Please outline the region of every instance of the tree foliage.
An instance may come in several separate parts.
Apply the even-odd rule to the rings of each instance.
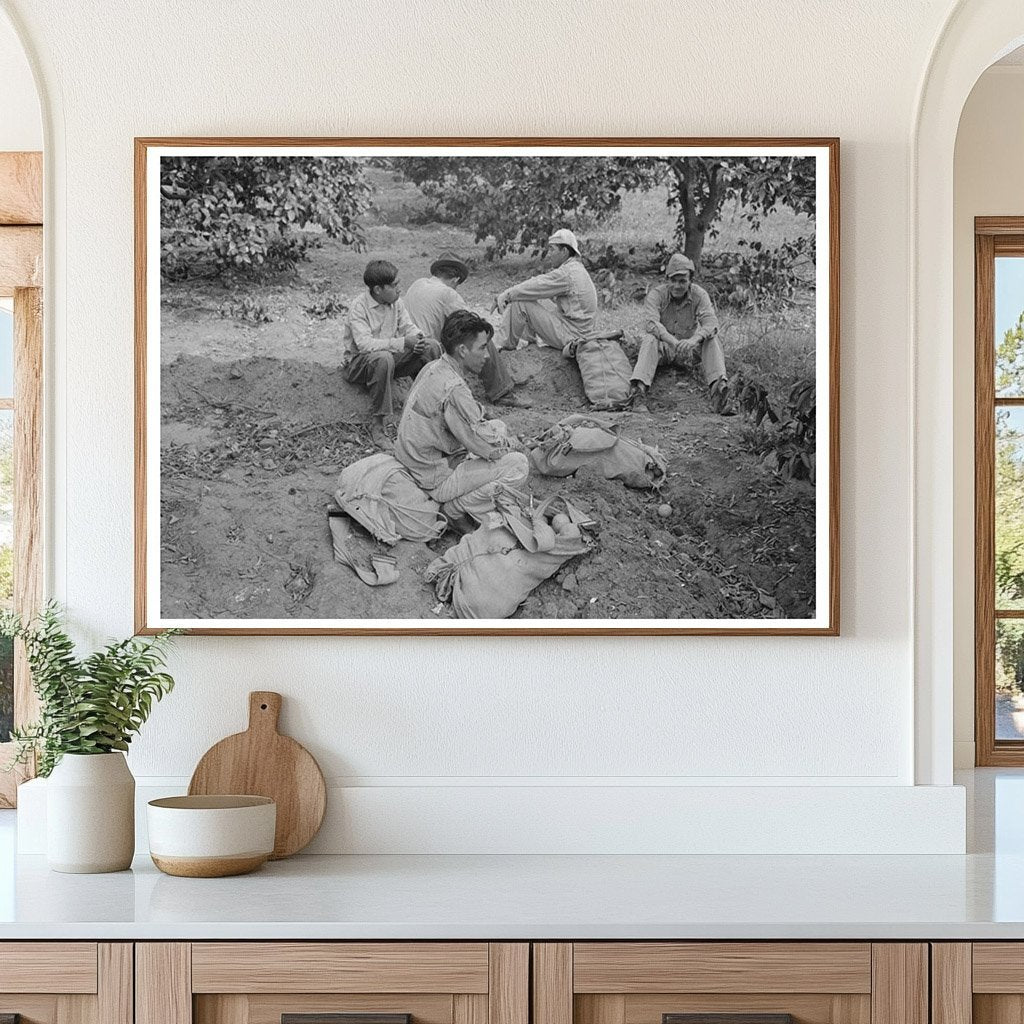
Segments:
[[[813,216],[815,205],[815,161],[809,157],[737,157],[658,156],[652,157],[474,157],[405,159],[395,165],[434,202],[442,218],[473,228],[477,241],[494,238],[487,254],[493,258],[512,252],[539,251],[554,228],[561,226],[577,227],[615,213],[626,193],[665,185],[668,190],[668,206],[678,213],[673,242],[699,265],[706,238],[712,236],[726,199],[736,199],[755,228],[766,213],[779,204]]]
[[[674,239],[676,245],[699,267],[706,239],[712,237],[726,199],[735,199],[741,204],[752,227],[758,228],[764,216],[778,205],[789,207],[798,213],[815,214],[815,160],[810,157],[666,157],[657,159],[664,162],[669,186],[669,206],[679,210]]]
[[[1020,607],[1024,599],[1024,434],[1013,411],[1003,408],[996,412],[995,479],[995,548],[996,608]],[[996,351],[996,394],[1020,393],[1021,372],[1024,368],[1024,312],[1014,326],[1006,331]]]
[[[343,157],[183,156],[161,159],[161,271],[171,277],[188,276],[198,258],[211,260],[217,270],[255,271],[264,268],[272,270],[291,268],[304,256],[312,241],[300,230],[317,225],[327,236],[361,248],[364,238],[358,218],[368,202],[369,190],[359,161]]]
[[[995,386],[997,395],[1020,395],[1024,390],[1024,311],[1019,316],[1015,326],[1006,330],[1003,339],[997,347],[995,365],[996,377]]]
[[[150,714],[154,703],[172,690],[174,682],[170,675],[160,670],[165,662],[169,641],[177,632],[172,630],[149,639],[133,638],[114,642],[82,659],[76,656],[73,643],[62,624],[58,607],[51,601],[34,621],[24,623],[13,611],[0,612],[0,636],[23,641],[34,688],[40,700],[40,719],[28,727],[11,731],[18,750],[14,763],[24,762],[33,751],[37,752],[39,775],[48,776],[64,754],[93,754],[127,750],[133,734],[139,730]]]
[[[493,237],[487,256],[495,259],[511,252],[540,251],[553,230],[567,223],[574,226],[585,219],[605,217],[618,210],[624,192],[656,185],[657,175],[646,161],[576,157],[468,157],[446,158],[428,157],[403,159],[395,165],[407,179],[419,186],[424,195],[433,200],[442,218],[474,230],[477,243]]]

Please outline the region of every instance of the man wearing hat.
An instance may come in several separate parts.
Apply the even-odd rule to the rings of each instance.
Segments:
[[[705,290],[692,282],[694,263],[681,252],[671,255],[665,269],[666,282],[652,287],[648,292],[643,307],[646,334],[642,341],[631,379],[630,403],[635,410],[644,410],[646,395],[660,366],[687,366],[700,359],[713,410],[722,415],[734,415],[735,411],[729,399],[723,351],[717,337],[719,324],[711,299]]]
[[[517,348],[532,341],[561,349],[568,343],[590,335],[593,331],[597,309],[597,293],[589,274],[583,264],[578,241],[572,230],[561,228],[548,238],[548,258],[554,269],[506,289],[495,298],[497,310],[505,315],[496,340],[500,347]]]
[[[413,321],[426,337],[439,340],[445,319],[452,312],[470,308],[456,289],[469,275],[468,265],[452,251],[444,251],[430,266],[430,276],[419,278],[410,285],[404,297],[405,306]],[[487,348],[488,360],[480,374],[487,400],[490,404],[528,408],[532,403],[513,394],[515,383],[508,368],[502,360],[492,339],[488,338]]]

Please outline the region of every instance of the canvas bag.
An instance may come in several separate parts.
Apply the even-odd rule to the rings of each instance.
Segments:
[[[567,561],[591,549],[592,542],[584,537],[557,540],[554,548],[546,552],[525,550],[515,535],[507,527],[489,528],[481,526],[428,566],[425,575],[426,581],[434,583],[438,600],[451,601],[456,617],[466,619],[502,619],[511,616],[539,584],[553,575]]]
[[[447,521],[439,510],[440,506],[418,487],[408,472],[395,457],[387,453],[378,453],[353,463],[341,472],[334,496],[338,505],[380,541],[392,546],[400,540],[429,541],[441,536],[447,527]]]
[[[563,354],[570,358],[575,357],[581,376],[586,397],[596,410],[616,410],[624,407],[629,397],[632,368],[618,341],[609,337],[591,337],[572,342],[563,349]]]
[[[657,448],[619,434],[619,425],[606,418],[583,414],[572,414],[550,428],[529,444],[529,456],[532,467],[542,475],[562,477],[571,475],[585,465],[595,465],[606,479],[619,479],[628,487],[639,489],[660,489],[667,475],[667,460]]]

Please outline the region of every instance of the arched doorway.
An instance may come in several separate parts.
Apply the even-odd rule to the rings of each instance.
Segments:
[[[0,16],[0,94],[5,98],[0,110],[0,602],[24,614],[34,612],[42,599],[41,484],[42,274],[42,170],[43,124],[35,78],[15,26],[4,16]],[[0,641],[0,755],[7,764],[13,751],[7,742],[12,725],[22,724],[32,716],[33,703],[26,664],[9,639]],[[0,806],[13,805],[17,773],[0,774]]]
[[[995,61],[1024,42],[1024,10],[1018,0],[963,0],[953,11],[942,30],[925,73],[911,139],[911,306],[914,364],[914,586],[916,733],[916,782],[943,786],[952,782],[955,650],[963,641],[966,627],[961,611],[963,588],[973,593],[973,571],[964,579],[963,536],[956,519],[954,444],[954,338],[954,149],[962,110],[979,76]]]

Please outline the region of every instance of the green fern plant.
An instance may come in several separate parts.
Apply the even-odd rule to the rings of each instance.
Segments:
[[[22,640],[24,644],[33,687],[40,701],[40,720],[11,733],[17,752],[10,767],[27,761],[33,752],[37,755],[37,773],[48,777],[64,754],[96,754],[127,750],[133,736],[150,715],[154,701],[159,701],[174,688],[172,676],[159,670],[164,666],[170,640],[181,630],[170,630],[150,638],[135,637],[113,642],[81,659],[76,656],[73,643],[64,627],[59,607],[51,601],[35,619],[25,623],[14,611],[0,611],[0,635]]]

